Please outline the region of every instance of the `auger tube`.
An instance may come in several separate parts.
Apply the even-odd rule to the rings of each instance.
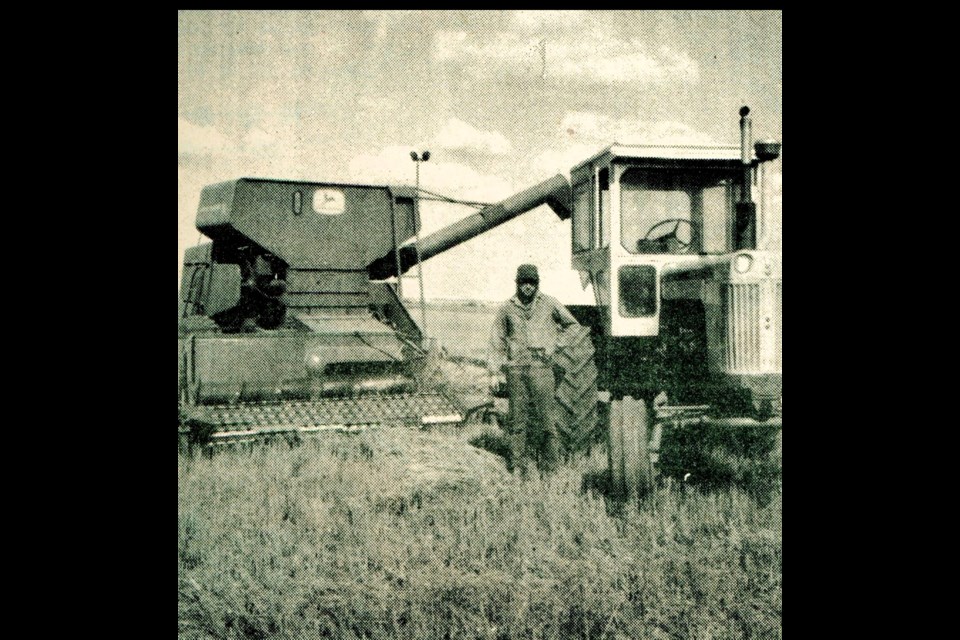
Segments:
[[[549,205],[562,221],[570,218],[570,185],[562,173],[518,193],[496,204],[487,206],[480,211],[456,222],[422,239],[420,243],[419,258],[424,261],[515,218],[543,204]],[[396,276],[398,267],[405,272],[417,263],[417,253],[413,244],[409,244],[400,248],[397,256],[393,251],[370,264],[368,269],[371,279],[380,280]]]

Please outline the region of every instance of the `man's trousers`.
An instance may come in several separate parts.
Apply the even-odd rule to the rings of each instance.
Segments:
[[[527,469],[530,459],[537,459],[540,470],[548,472],[555,469],[557,461],[557,438],[555,422],[555,380],[552,366],[536,363],[524,366],[512,366],[507,368],[507,386],[510,399],[510,439],[513,469]]]

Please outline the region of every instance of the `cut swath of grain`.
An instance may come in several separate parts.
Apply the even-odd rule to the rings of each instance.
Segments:
[[[371,462],[389,481],[385,491],[398,497],[416,492],[449,491],[472,495],[506,481],[509,476],[502,458],[484,450],[472,446],[463,439],[440,433],[403,429],[387,428],[371,430],[358,436],[361,446],[369,447]]]

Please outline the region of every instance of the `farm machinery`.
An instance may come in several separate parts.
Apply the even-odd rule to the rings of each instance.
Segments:
[[[413,188],[243,179],[208,186],[202,189],[195,226],[212,241],[186,250],[180,293],[178,328],[178,397],[181,440],[199,444],[243,441],[386,424],[423,425],[462,421],[466,409],[440,385],[428,383],[424,374],[429,354],[420,328],[407,311],[388,272],[395,273],[544,203],[568,218],[569,185],[561,175],[510,198],[413,245],[408,243],[418,234],[420,219]]]
[[[560,174],[420,239],[417,195],[412,188],[244,179],[204,187],[198,208],[197,228],[213,241],[187,250],[180,293],[179,326],[179,399],[182,428],[194,440],[253,438],[277,432],[305,432],[379,424],[424,424],[462,421],[467,410],[454,397],[424,383],[424,336],[398,295],[396,280],[415,265],[546,203],[562,220],[571,219],[572,265],[593,289],[596,305],[569,307],[582,326],[562,336],[557,356],[559,421],[569,449],[579,448],[599,429],[609,432],[621,474],[636,475],[628,460],[646,457],[648,440],[646,411],[677,418],[709,412],[712,420],[734,423],[778,423],[782,390],[782,255],[771,218],[769,162],[779,157],[779,142],[753,142],[748,108],[742,108],[740,146],[631,145],[614,143],[570,170],[570,181]],[[631,415],[638,415],[642,434],[631,433]],[[610,425],[597,427],[606,402]]]

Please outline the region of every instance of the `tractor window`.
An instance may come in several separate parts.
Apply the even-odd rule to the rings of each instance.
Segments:
[[[621,178],[621,243],[630,253],[672,253],[669,240],[682,240],[688,244],[691,240],[692,200],[689,187],[678,181],[676,176],[666,173],[652,173],[630,168]]]
[[[722,252],[726,227],[732,218],[733,186],[732,175],[717,171],[700,171],[688,173],[631,168],[624,172],[620,180],[621,198],[621,244],[632,253],[660,253],[679,254],[706,251]]]
[[[728,212],[732,212],[734,207],[735,192],[733,179],[727,179],[718,181],[702,190],[702,235],[703,251],[709,253],[723,253],[732,248],[732,217],[728,217]]]
[[[654,267],[649,265],[628,265],[619,268],[619,312],[622,317],[647,317],[655,315],[657,303],[656,280],[656,271]]]
[[[609,169],[605,168],[599,171],[599,224],[599,236],[600,240],[598,247],[607,247],[610,243],[610,201],[609,178]]]
[[[591,249],[591,233],[592,217],[590,207],[590,181],[584,181],[573,186],[573,249],[575,253]]]

